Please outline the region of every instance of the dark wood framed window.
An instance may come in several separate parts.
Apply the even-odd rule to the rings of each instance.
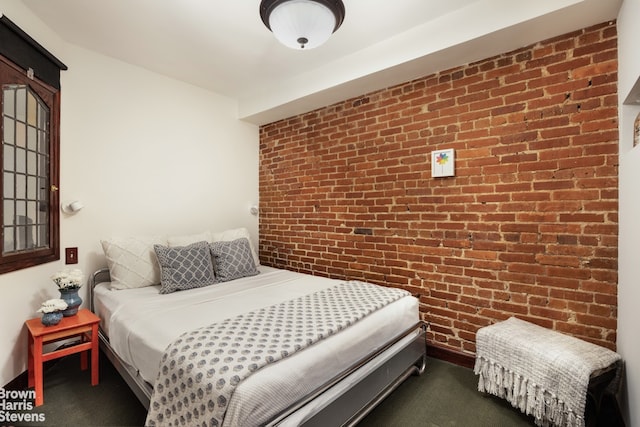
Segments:
[[[2,115],[0,126],[2,141],[0,152],[0,189],[2,196],[0,207],[0,274],[60,259],[59,230],[59,139],[60,105],[59,70],[66,69],[62,63],[53,63],[57,68],[57,75],[51,80],[49,64],[42,80],[30,65],[42,70],[42,61],[52,62],[49,54],[4,16],[0,20],[0,39],[17,38],[11,45],[0,44],[0,87],[2,91],[0,99]]]

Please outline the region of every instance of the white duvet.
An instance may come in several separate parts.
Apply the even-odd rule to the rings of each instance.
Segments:
[[[136,368],[143,379],[152,384],[156,381],[160,359],[166,347],[182,333],[246,312],[271,305],[336,285],[340,281],[261,266],[259,275],[201,288],[167,294],[159,294],[159,286],[122,290],[112,290],[107,282],[95,287],[95,306],[103,329],[109,336],[110,345],[124,362]],[[289,357],[256,372],[239,385],[230,401],[225,418],[225,425],[249,425],[262,424],[345,369],[382,347],[419,321],[417,298],[407,296],[392,303],[366,317],[349,328]]]

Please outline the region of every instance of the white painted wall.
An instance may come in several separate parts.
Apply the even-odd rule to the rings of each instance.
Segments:
[[[640,12],[640,0],[625,0],[620,11],[618,19],[619,45],[620,156],[620,188],[619,268],[617,349],[624,359],[626,366],[626,394],[624,403],[628,426],[640,426],[640,349],[640,342],[637,326],[640,321],[640,267],[638,248],[640,237],[640,146],[633,147],[633,123],[640,110],[640,106],[631,106],[622,104],[636,81],[640,76],[640,54],[637,43],[640,39],[640,28],[637,23]]]
[[[42,44],[70,68],[62,73],[61,138],[61,201],[81,200],[86,207],[73,217],[61,213],[61,248],[75,246],[79,248],[79,266],[86,274],[106,265],[99,240],[113,235],[154,234],[176,235],[246,226],[257,243],[257,219],[249,214],[249,206],[258,201],[258,127],[237,120],[237,106],[235,101],[65,43],[54,34],[17,1],[1,1],[0,11]],[[22,322],[37,315],[35,311],[43,300],[59,296],[55,286],[48,278],[51,274],[65,267],[63,260],[0,276],[0,386],[5,385],[26,369],[27,354],[26,331]],[[87,300],[87,290],[84,286],[80,295]]]

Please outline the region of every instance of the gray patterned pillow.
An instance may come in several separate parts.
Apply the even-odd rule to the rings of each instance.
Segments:
[[[214,259],[214,269],[218,281],[223,282],[245,277],[257,275],[259,272],[256,267],[249,242],[247,238],[242,238],[231,241],[219,241],[210,244],[211,253]]]
[[[161,275],[161,285],[160,294],[166,294],[181,290],[184,290],[206,286],[213,284],[217,282],[214,274],[212,258],[209,249],[208,242],[202,241],[186,246],[169,247],[161,245],[154,245],[154,249],[160,265]]]

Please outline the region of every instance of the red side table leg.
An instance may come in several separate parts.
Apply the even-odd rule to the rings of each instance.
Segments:
[[[85,371],[88,367],[88,358],[87,351],[80,352],[81,370]],[[84,343],[88,341],[88,337],[84,333],[81,338],[81,342]]]
[[[98,328],[98,324],[94,323],[92,326],[92,333],[91,340],[92,344],[91,353],[91,371],[92,385],[97,385],[99,381],[99,347]]]
[[[43,365],[42,356],[43,346],[42,337],[35,337],[33,345],[33,367],[35,386],[35,391],[36,397],[35,402],[35,406],[39,406],[44,403],[43,388]]]
[[[28,387],[33,387],[35,383],[34,378],[34,358],[33,354],[34,350],[34,338],[29,333],[28,340]]]

